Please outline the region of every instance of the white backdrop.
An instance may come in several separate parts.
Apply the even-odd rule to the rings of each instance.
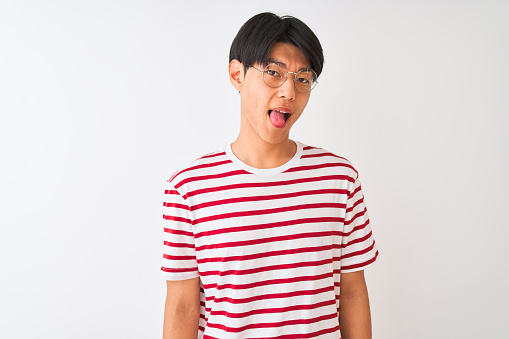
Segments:
[[[380,254],[378,263],[367,271],[375,339],[480,338],[502,338],[506,331],[508,292],[507,212],[509,183],[509,64],[509,6],[507,1],[442,0],[420,1],[202,1],[1,1],[0,8],[1,215],[0,252],[0,338],[161,338],[165,283],[159,277],[162,237],[161,220],[163,183],[178,167],[235,139],[239,123],[239,98],[227,79],[229,45],[242,24],[253,15],[263,11],[294,15],[308,24],[321,40],[327,62],[305,112],[291,134],[294,139],[329,150],[349,158],[359,170]]]

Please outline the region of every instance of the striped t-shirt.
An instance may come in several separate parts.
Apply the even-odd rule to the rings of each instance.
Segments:
[[[340,273],[362,270],[375,261],[378,253],[372,233],[357,172],[348,160],[321,149],[297,143],[297,152],[289,162],[277,168],[261,169],[250,167],[236,158],[229,145],[220,151],[203,156],[172,176],[166,184],[164,199],[164,236],[162,277],[167,280],[180,280],[201,277],[201,313],[198,338],[210,339],[245,338],[339,338]]]

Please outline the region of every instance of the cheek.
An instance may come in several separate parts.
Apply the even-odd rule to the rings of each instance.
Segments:
[[[270,107],[270,102],[274,101],[272,93],[268,93],[263,89],[258,89],[249,96],[249,101],[248,101],[251,111],[256,114],[265,115]]]
[[[252,107],[260,107],[268,105],[268,103],[273,93],[267,91],[266,86],[261,86],[257,84],[250,83],[248,87],[245,90],[245,95],[243,99],[247,103]]]
[[[307,96],[299,98],[297,104],[298,108],[299,106],[299,111],[302,113],[305,109],[309,100],[309,95],[307,95]]]

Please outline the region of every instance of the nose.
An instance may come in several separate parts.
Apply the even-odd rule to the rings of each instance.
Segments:
[[[285,82],[279,87],[278,88],[278,93],[279,97],[284,98],[287,100],[292,101],[295,99],[296,90],[295,88],[293,74],[289,73]]]

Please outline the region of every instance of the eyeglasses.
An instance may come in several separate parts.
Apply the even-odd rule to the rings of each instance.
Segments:
[[[293,80],[296,90],[300,92],[305,93],[309,92],[316,86],[317,82],[317,75],[313,70],[309,69],[304,69],[298,72],[293,72],[287,71],[283,65],[275,63],[269,63],[264,69],[263,71],[256,68],[257,67],[251,66],[251,67],[260,72],[266,85],[270,87],[275,88],[282,86],[287,79],[288,73],[294,74]]]

